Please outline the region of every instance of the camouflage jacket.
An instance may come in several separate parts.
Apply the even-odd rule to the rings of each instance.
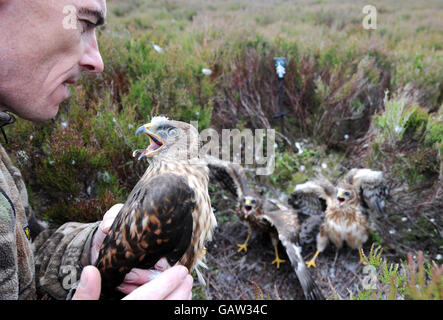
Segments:
[[[90,263],[90,250],[92,237],[100,222],[92,223],[67,223],[55,230],[48,229],[42,230],[42,224],[37,222],[28,202],[28,195],[20,172],[12,163],[4,149],[0,144],[0,300],[31,299],[44,298],[65,299],[72,285],[79,280],[82,267]],[[39,233],[31,243],[31,234],[35,235]]]

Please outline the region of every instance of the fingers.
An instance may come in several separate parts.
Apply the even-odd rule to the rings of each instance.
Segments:
[[[159,300],[164,299],[172,294],[175,290],[179,289],[178,293],[171,296],[176,298],[186,299],[189,297],[190,291],[189,280],[186,280],[188,275],[188,269],[183,266],[175,266],[164,271],[153,280],[134,290],[123,299],[128,300]],[[192,286],[192,280],[191,282],[191,288]]]
[[[117,287],[118,290],[126,294],[130,293],[134,290],[148,282],[153,280],[162,272],[157,270],[152,269],[148,270],[140,269],[133,268],[125,277],[124,281],[121,285]]]
[[[134,268],[125,276],[123,283],[129,284],[142,285],[147,282],[151,281],[156,277],[163,271],[170,268],[170,266],[165,257],[156,262],[155,269],[148,269],[150,270]]]
[[[108,233],[113,222],[124,204],[119,203],[121,204],[116,204],[109,209],[105,214],[103,217],[102,223],[100,224],[100,228],[103,233],[106,234]]]
[[[158,261],[154,267],[156,269],[148,269],[150,270],[143,269],[133,268],[125,277],[123,282],[117,289],[126,294],[128,294],[142,285],[154,279],[163,271],[171,267],[168,262],[166,258],[163,258]]]
[[[191,289],[192,291],[193,280],[192,276],[188,274],[185,279],[180,286],[165,298],[165,300],[191,300],[192,298],[192,294]]]
[[[95,233],[93,239],[91,246],[91,264],[95,264],[95,262],[98,257],[99,251],[104,239],[109,231],[111,226],[117,215],[123,206],[123,204],[116,204],[107,211],[103,217],[103,219]]]
[[[101,278],[98,269],[92,266],[86,266],[83,270],[81,275],[80,282],[72,299],[73,300],[98,300],[100,296],[101,284]]]
[[[168,262],[166,258],[163,257],[158,261],[154,267],[156,270],[163,271],[171,267]]]

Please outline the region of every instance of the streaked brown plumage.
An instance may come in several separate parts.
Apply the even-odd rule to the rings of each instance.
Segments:
[[[206,160],[208,164],[212,178],[220,183],[237,198],[237,208],[236,212],[240,219],[248,225],[248,236],[244,244],[238,244],[239,252],[243,250],[247,251],[247,244],[253,231],[269,233],[274,247],[276,258],[272,263],[277,265],[277,269],[280,263],[285,262],[279,258],[278,253],[277,246],[280,240],[285,248],[288,256],[300,282],[306,299],[324,299],[323,295],[315,283],[301,255],[301,247],[299,244],[299,238],[300,226],[297,213],[277,200],[273,199],[264,199],[249,187],[247,179],[243,169],[240,165],[230,162],[220,160],[208,156]]]
[[[370,210],[377,211],[383,213],[387,191],[383,178],[382,172],[368,169],[352,169],[335,188],[326,178],[318,178],[296,186],[295,191],[290,195],[289,203],[297,210],[303,214],[312,217],[321,217],[318,221],[319,226],[316,230],[316,234],[311,234],[312,238],[316,237],[317,250],[314,256],[307,264],[316,267],[315,260],[319,253],[324,250],[330,240],[339,250],[345,242],[349,247],[359,250],[360,258],[362,262],[362,253],[361,248],[368,238],[369,230],[368,214]]]
[[[171,266],[178,262],[188,268],[190,272],[203,261],[205,241],[211,240],[216,221],[212,210],[208,193],[208,168],[204,161],[199,160],[197,156],[198,140],[198,131],[189,124],[172,120],[162,117],[154,117],[150,123],[140,127],[137,133],[145,133],[151,142],[147,149],[135,150],[134,156],[140,154],[140,158],[147,157],[150,165],[131,193],[115,220],[100,250],[99,256],[96,264],[102,275],[102,299],[112,299],[121,296],[115,289],[123,280],[126,273],[135,267],[149,269],[162,257],[166,257]],[[202,281],[198,268],[197,273]]]

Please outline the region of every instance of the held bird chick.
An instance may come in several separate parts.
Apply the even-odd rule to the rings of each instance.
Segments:
[[[136,150],[134,156],[139,155],[139,159],[147,157],[150,165],[129,196],[112,225],[110,230],[101,247],[96,265],[102,276],[102,299],[114,299],[121,296],[115,289],[123,280],[125,275],[133,268],[150,269],[162,257],[166,257],[170,265],[179,263],[187,267],[190,272],[199,265],[204,254],[204,246],[206,241],[211,239],[216,220],[211,207],[208,192],[208,166],[197,158],[198,134],[196,129],[187,123],[170,120],[164,117],[154,117],[151,122],[139,128],[135,134],[144,134],[150,139],[150,144],[146,149]],[[196,269],[199,279],[203,281],[198,269]]]

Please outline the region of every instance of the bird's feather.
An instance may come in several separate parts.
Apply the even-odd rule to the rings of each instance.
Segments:
[[[304,260],[301,254],[302,249],[299,243],[300,227],[297,215],[295,211],[280,204],[278,210],[264,211],[263,218],[276,228],[279,240],[280,240],[284,247],[303,290],[306,299],[311,300],[323,300],[324,297],[321,291],[316,284],[311,274],[307,268]]]
[[[326,179],[322,178],[317,178],[302,184],[297,185],[288,200],[288,203],[295,209],[308,216],[323,216],[326,208],[331,204],[336,193],[335,187]]]
[[[388,190],[383,176],[383,172],[369,169],[358,169],[354,168],[348,172],[344,179],[345,182],[353,185],[359,196],[359,200],[363,208],[367,209],[383,214],[385,210],[385,202],[388,196]]]
[[[191,243],[193,223],[192,213],[195,208],[195,195],[193,190],[179,174],[165,173],[146,181],[141,179],[136,185],[114,221],[108,234],[101,247],[96,265],[102,276],[102,298],[109,299],[121,296],[115,289],[123,281],[125,274],[133,268],[140,268],[147,269],[152,268],[160,258],[166,257],[170,265],[174,265],[188,249]]]
[[[260,231],[269,233],[274,242],[278,243],[278,238],[282,242],[290,259],[301,285],[306,298],[309,299],[324,299],[323,295],[316,285],[309,271],[306,269],[304,261],[300,253],[301,249],[299,244],[298,237],[300,230],[297,213],[293,210],[289,209],[276,199],[263,199],[253,190],[249,186],[248,180],[243,168],[237,164],[212,158],[209,158],[208,165],[214,179],[218,181],[230,192],[237,198],[238,205],[237,212],[241,220],[246,222],[252,230]],[[246,216],[241,211],[245,197],[256,200],[256,211]]]
[[[206,155],[205,160],[209,168],[211,180],[217,181],[237,199],[240,200],[246,195],[255,194],[249,186],[247,180],[246,175],[242,166],[238,164],[218,159],[212,156]]]

